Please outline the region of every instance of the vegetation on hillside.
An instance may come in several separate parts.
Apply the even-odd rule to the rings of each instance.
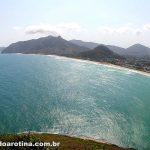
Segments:
[[[15,134],[1,135],[0,137],[0,141],[7,142],[20,142],[18,141],[31,142],[33,143],[38,142],[50,142],[54,141],[56,142],[60,142],[60,146],[50,147],[13,147],[0,147],[0,150],[11,150],[15,149],[22,150],[27,150],[31,149],[38,150],[135,150],[131,148],[122,148],[115,145],[106,143],[98,142],[91,140],[87,139],[83,139],[75,137],[70,137],[65,135],[61,135],[44,133],[23,133],[21,134]]]

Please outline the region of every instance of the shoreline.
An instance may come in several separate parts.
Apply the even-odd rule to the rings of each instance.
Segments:
[[[82,135],[77,135],[79,136],[75,135],[63,134],[55,133],[45,132],[31,131],[27,131],[25,132],[16,133],[19,135],[24,134],[46,134],[53,135],[51,134],[56,135],[66,136],[70,137],[77,138],[85,140],[91,140],[97,142],[107,144],[111,144],[109,145],[113,144],[103,139],[95,139],[95,138]]]
[[[90,63],[99,65],[103,65],[107,67],[113,68],[121,70],[121,69],[132,72],[136,73],[150,77],[150,73],[138,70],[126,67],[113,64],[105,62],[101,62],[88,60],[84,59],[77,58],[73,58],[64,56],[52,55],[47,55],[45,56],[55,57],[59,57],[71,59],[78,61],[85,62],[86,63]],[[34,54],[32,55],[36,55],[38,54]]]
[[[105,140],[92,138],[92,137],[85,136],[81,135],[83,136],[79,135],[80,136],[75,135],[63,134],[55,133],[45,132],[31,131],[27,131],[23,132],[16,133],[17,135],[26,134],[42,134],[55,135],[66,136],[70,137],[77,138],[85,140],[90,140],[101,143],[108,144],[113,144]]]
[[[145,76],[150,77],[150,73],[149,72],[145,72],[140,70],[138,70],[131,68],[123,66],[113,64],[105,62],[102,62],[89,60],[77,58],[64,56],[54,55],[37,54],[30,54],[16,53],[5,53],[1,55],[15,54],[18,55],[38,55],[50,57],[59,57],[67,59],[71,59],[77,61],[83,62],[86,63],[90,63],[100,65],[104,65],[104,66],[117,69],[122,70],[122,69],[128,71],[135,73],[137,73]]]

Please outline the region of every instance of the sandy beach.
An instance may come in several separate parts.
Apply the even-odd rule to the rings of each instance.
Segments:
[[[127,71],[128,71],[140,74],[150,77],[150,73],[137,70],[125,67],[121,66],[108,63],[104,62],[100,62],[87,60],[75,58],[73,58],[62,56],[52,55],[48,55],[46,56],[52,57],[56,57],[60,58],[61,57],[66,59],[70,59],[82,62],[86,63],[90,63],[94,64],[103,65],[107,67],[115,68],[116,69],[121,69],[119,70],[123,69]]]

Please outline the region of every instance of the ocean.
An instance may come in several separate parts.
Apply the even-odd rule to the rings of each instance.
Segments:
[[[11,133],[15,133],[29,131],[46,132],[71,135],[80,136],[85,136],[106,141],[124,147],[132,147],[141,150],[145,150],[150,148],[150,77],[125,69],[120,69],[106,66],[102,64],[98,64],[86,61],[81,61],[73,59],[56,56],[33,55],[15,54],[1,54],[0,57],[0,134]]]

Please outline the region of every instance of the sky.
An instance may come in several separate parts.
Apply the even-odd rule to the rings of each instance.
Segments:
[[[68,40],[75,39],[86,41],[90,41],[95,42],[106,44],[115,45],[123,47],[128,47],[136,43],[144,44],[146,46],[150,47],[150,0],[0,0],[0,46],[7,46],[12,43],[20,41],[42,37],[50,35],[57,36],[59,35]]]

